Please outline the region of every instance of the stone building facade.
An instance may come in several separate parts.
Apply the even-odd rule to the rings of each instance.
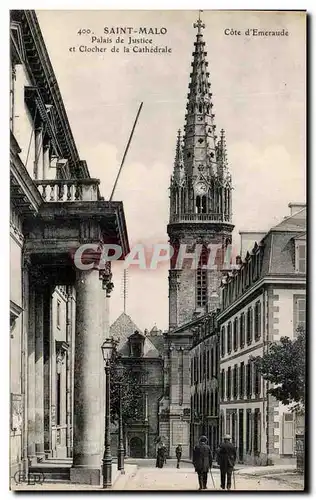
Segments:
[[[191,395],[191,455],[194,447],[201,435],[207,436],[209,444],[214,455],[219,443],[219,338],[219,334],[216,317],[218,312],[212,312],[199,319],[194,330],[193,343],[190,353]]]
[[[117,349],[118,363],[123,365],[136,378],[141,396],[141,405],[139,419],[130,421],[130,419],[124,429],[125,441],[125,455],[135,458],[154,458],[156,454],[156,444],[159,433],[158,417],[159,403],[163,393],[163,347],[164,341],[163,332],[154,327],[150,330],[141,331],[126,313],[122,313],[110,327],[110,334],[118,343]],[[116,457],[118,440],[118,428],[113,426],[111,433],[112,437],[112,455]]]
[[[109,203],[100,196],[98,179],[91,179],[86,162],[80,159],[71,130],[61,95],[36,15],[33,11],[13,10],[10,14],[10,64],[10,238],[11,288],[10,292],[11,360],[10,392],[11,396],[10,443],[11,477],[18,470],[29,471],[47,461],[68,457],[72,465],[68,472],[68,480],[99,485],[102,479],[101,460],[103,451],[104,411],[104,373],[101,345],[104,340],[107,305],[112,287],[110,265],[100,270],[98,264],[102,245],[109,239],[122,247],[124,256],[129,251],[123,206],[122,202]],[[78,266],[74,258],[75,251],[84,244],[92,247],[92,253],[84,260],[85,268]]]
[[[220,436],[230,433],[237,449],[239,462],[262,464],[281,462],[294,455],[295,427],[294,414],[286,407],[267,394],[268,385],[257,372],[251,358],[264,355],[270,342],[278,341],[282,336],[295,337],[298,326],[305,326],[306,290],[306,208],[301,204],[290,204],[291,214],[279,224],[271,228],[261,241],[255,243],[251,251],[247,253],[239,269],[228,274],[222,288],[222,306],[217,318],[220,329]]]
[[[224,129],[217,136],[209,78],[207,55],[202,31],[205,27],[200,19],[194,25],[197,31],[194,47],[183,138],[179,130],[173,173],[170,186],[170,217],[167,231],[174,254],[170,261],[169,282],[169,327],[165,343],[165,392],[160,409],[160,421],[161,433],[167,436],[169,454],[173,457],[178,443],[182,442],[183,456],[188,458],[190,450],[191,395],[190,372],[190,351],[193,339],[192,321],[217,308],[219,304],[219,292],[225,250],[231,244],[232,222],[232,182],[228,167]],[[213,268],[208,267],[209,259],[215,260]]]

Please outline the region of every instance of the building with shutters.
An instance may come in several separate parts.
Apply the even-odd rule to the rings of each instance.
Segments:
[[[217,312],[212,312],[199,319],[192,322],[192,326],[194,333],[192,347],[190,353],[191,397],[191,428],[190,435],[191,439],[190,456],[201,435],[205,435],[214,455],[216,451],[219,443],[219,357],[219,332],[216,318]]]
[[[295,337],[299,325],[305,328],[306,292],[306,209],[304,204],[289,203],[290,215],[281,222],[270,229],[260,241],[254,243],[251,251],[246,253],[239,269],[233,271],[226,276],[222,288],[222,299],[221,310],[217,317],[220,333],[220,437],[229,432],[237,449],[239,462],[262,464],[280,462],[294,455],[295,428],[294,415],[283,405],[267,394],[267,384],[257,372],[251,358],[265,354],[269,342],[278,341],[282,336]]]

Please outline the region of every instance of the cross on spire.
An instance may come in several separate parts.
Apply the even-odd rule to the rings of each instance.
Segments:
[[[201,17],[201,12],[204,12],[200,10],[199,11],[199,15],[198,19],[193,25],[193,27],[198,29],[198,34],[201,34],[201,30],[204,29],[205,29],[205,24],[202,22]]]

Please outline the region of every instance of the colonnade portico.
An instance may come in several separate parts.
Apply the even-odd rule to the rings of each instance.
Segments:
[[[108,334],[104,329],[108,323],[106,302],[112,288],[110,264],[106,264],[105,269],[100,270],[98,259],[101,254],[95,253],[90,260],[92,269],[82,269],[73,260],[74,251],[84,244],[98,245],[101,252],[103,243],[110,241],[122,247],[123,255],[129,251],[122,202],[109,203],[102,200],[79,202],[45,203],[37,220],[31,219],[25,223],[26,237],[24,258],[29,270],[28,333],[28,348],[26,368],[28,382],[27,399],[27,457],[29,467],[46,459],[49,454],[50,443],[45,433],[44,416],[50,420],[53,410],[44,397],[44,386],[47,375],[44,358],[45,329],[48,323],[44,321],[44,315],[50,313],[44,309],[46,292],[56,285],[65,285],[74,287],[76,299],[73,381],[73,407],[67,409],[73,412],[72,456],[74,461],[69,475],[72,482],[99,485],[102,481],[102,460],[104,441],[104,418],[105,414],[104,371],[101,347],[104,339]],[[71,441],[68,429],[67,438],[68,448]]]

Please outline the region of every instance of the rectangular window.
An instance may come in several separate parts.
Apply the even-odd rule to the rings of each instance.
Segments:
[[[209,380],[210,376],[210,352],[208,347],[207,353],[206,368],[207,372],[206,375],[207,380]]]
[[[237,366],[235,363],[233,371],[233,398],[236,399],[237,399],[237,394],[238,390],[237,385]]]
[[[60,328],[61,322],[61,302],[57,300],[57,328]]]
[[[226,396],[227,400],[230,400],[231,398],[231,367],[228,367],[227,374],[227,392]]]
[[[242,362],[240,366],[240,398],[243,399],[244,397],[244,393],[245,389],[244,385],[244,375],[245,369],[244,362]]]
[[[232,333],[231,322],[229,322],[227,326],[227,350],[228,354],[230,354],[232,349]]]
[[[261,388],[261,376],[259,371],[255,363],[253,366],[254,370],[255,392],[256,397],[258,397],[260,396]]]
[[[224,400],[225,398],[225,371],[226,370],[222,369],[221,374],[221,399]]]
[[[234,351],[237,351],[238,347],[238,320],[237,316],[234,320],[233,327],[233,347]]]
[[[243,348],[245,343],[245,316],[243,312],[240,317],[240,348]]]
[[[221,330],[221,355],[222,357],[225,356],[225,326],[223,326]]]
[[[294,308],[294,337],[295,335],[296,337],[298,328],[300,328],[305,330],[306,322],[306,299],[305,295],[294,295],[293,299],[294,301],[293,310]]]
[[[203,247],[201,254],[199,265],[196,274],[197,306],[202,307],[207,304],[207,269],[203,269],[202,266],[207,265],[208,259],[208,249],[205,247]]]
[[[250,307],[247,312],[247,343],[248,345],[252,343],[252,308]]]
[[[56,375],[56,424],[57,426],[61,425],[61,375],[62,374],[58,373]]]
[[[226,434],[230,434],[231,430],[230,421],[230,413],[227,412],[226,415]]]
[[[254,414],[254,455],[259,455],[260,451],[260,443],[259,439],[260,435],[259,427],[260,423],[260,409],[256,408]]]
[[[295,250],[296,264],[296,272],[301,273],[306,273],[306,242],[301,242],[300,240],[299,244],[297,241]]]
[[[252,367],[250,361],[246,366],[246,390],[247,398],[249,399],[251,398],[252,390],[252,382],[251,378],[252,372]]]
[[[258,340],[260,339],[261,335],[261,303],[259,300],[255,305],[255,339]]]
[[[252,433],[251,426],[251,411],[252,410],[248,409],[246,415],[246,450],[248,454],[251,454],[251,431]]]

